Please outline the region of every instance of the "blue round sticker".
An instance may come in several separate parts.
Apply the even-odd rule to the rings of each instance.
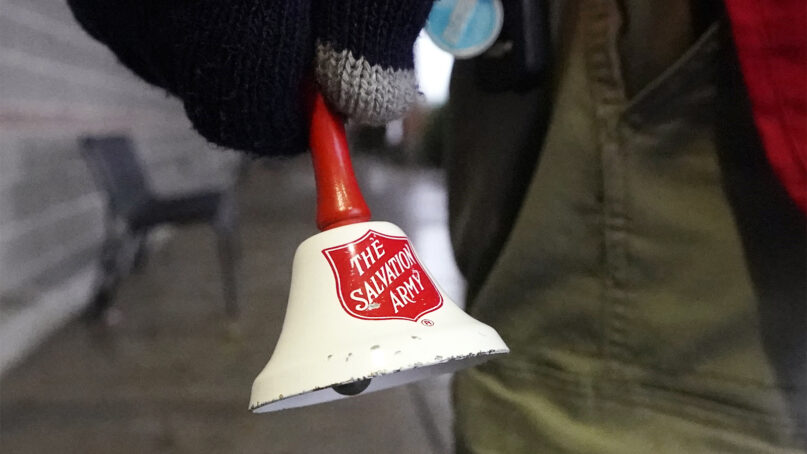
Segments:
[[[428,35],[437,46],[458,58],[469,58],[479,55],[492,45],[501,30],[503,22],[503,10],[500,0],[439,0],[434,4],[427,21],[425,29]]]

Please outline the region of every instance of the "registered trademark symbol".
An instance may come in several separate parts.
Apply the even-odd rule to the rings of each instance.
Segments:
[[[425,326],[429,326],[429,327],[434,325],[434,323],[432,320],[428,319],[423,319],[422,321],[421,319],[421,324]]]

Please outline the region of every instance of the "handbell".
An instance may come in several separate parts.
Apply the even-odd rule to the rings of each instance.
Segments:
[[[317,185],[317,224],[321,232],[305,240],[298,248],[294,257],[290,292],[282,331],[270,360],[254,381],[249,408],[257,413],[300,407],[393,387],[472,366],[509,351],[496,331],[466,314],[444,292],[422,264],[410,241],[401,229],[389,222],[370,222],[370,212],[357,185],[350,159],[343,123],[318,92],[313,101],[310,143]]]

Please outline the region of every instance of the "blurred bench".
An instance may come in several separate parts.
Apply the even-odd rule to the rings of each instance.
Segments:
[[[237,267],[240,254],[237,227],[237,211],[234,188],[194,192],[170,197],[160,197],[151,190],[142,166],[137,157],[132,141],[125,135],[83,137],[80,141],[82,155],[88,164],[96,183],[106,194],[107,207],[105,220],[106,236],[102,249],[101,264],[103,272],[103,278],[89,309],[89,314],[96,317],[102,315],[111,304],[115,291],[121,279],[129,273],[132,267],[144,264],[147,251],[146,240],[150,231],[157,226],[207,223],[213,228],[217,239],[226,314],[233,317],[239,313]]]

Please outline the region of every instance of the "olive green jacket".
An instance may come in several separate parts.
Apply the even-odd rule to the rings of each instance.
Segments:
[[[465,453],[793,453],[807,450],[807,232],[804,220],[771,172],[757,138],[726,26],[721,20],[699,27],[685,1],[579,0],[553,3],[553,71],[542,85],[526,93],[486,93],[476,85],[473,60],[456,62],[451,88],[449,173],[451,230],[458,263],[469,280],[469,312],[497,329],[511,348],[512,354],[455,377],[457,451]]]

